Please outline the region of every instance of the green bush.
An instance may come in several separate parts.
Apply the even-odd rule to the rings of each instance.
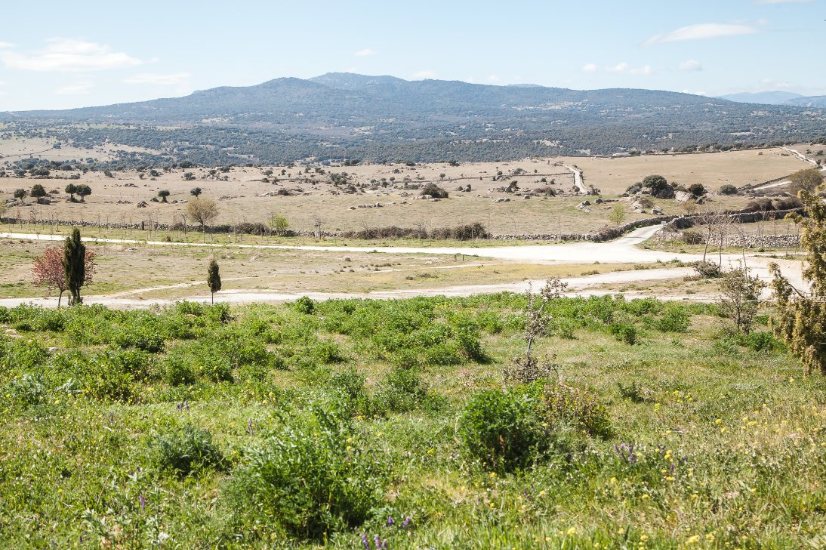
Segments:
[[[636,328],[633,324],[620,322],[610,324],[609,329],[612,335],[619,341],[633,346],[637,340],[637,332]]]
[[[279,535],[322,542],[335,532],[351,529],[363,523],[380,501],[384,472],[375,453],[371,453],[350,429],[331,414],[318,413],[301,422],[295,419],[257,447],[247,451],[245,461],[234,474],[225,492],[226,502],[232,515],[233,533],[241,533],[241,545],[248,544],[255,539]]]
[[[464,409],[460,417],[458,427],[458,435],[470,457],[479,462],[487,469],[500,472],[509,472],[525,468],[534,462],[547,446],[548,441],[546,430],[541,421],[541,402],[535,391],[499,390],[487,390],[474,395]]]
[[[315,302],[310,298],[306,296],[303,296],[296,301],[294,305],[296,311],[306,315],[310,315],[314,313],[315,309]]]
[[[173,386],[186,385],[193,384],[196,380],[196,372],[188,358],[182,355],[171,355],[165,358],[163,365],[163,379],[169,384]]]
[[[158,436],[154,439],[153,444],[155,451],[155,460],[159,470],[172,472],[180,478],[199,474],[208,469],[222,470],[225,466],[225,459],[218,447],[214,445],[210,432],[186,423],[185,425]]]
[[[381,384],[375,397],[376,405],[384,410],[394,412],[407,412],[415,409],[427,398],[427,388],[423,383],[416,369],[408,369],[397,367],[390,371]]]
[[[2,391],[7,403],[12,403],[23,408],[38,405],[46,399],[48,393],[42,376],[38,374],[31,374],[27,373],[10,381]]]
[[[666,308],[661,318],[655,324],[662,332],[686,332],[690,325],[690,316],[687,310],[679,304],[669,304]]]

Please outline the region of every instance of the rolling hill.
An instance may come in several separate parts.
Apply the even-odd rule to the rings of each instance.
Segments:
[[[284,162],[312,157],[320,159],[358,158],[372,160],[493,160],[537,155],[606,154],[635,150],[685,150],[712,145],[724,147],[817,139],[826,135],[826,113],[806,106],[741,104],[723,99],[681,93],[636,89],[606,89],[586,91],[536,86],[492,86],[440,80],[409,81],[389,76],[368,76],[346,73],[330,73],[312,79],[280,78],[250,87],[221,87],[197,92],[185,97],[58,111],[36,111],[5,113],[0,116],[15,132],[45,132],[82,146],[110,141],[155,149],[163,158],[184,159],[206,164],[238,163],[240,159],[252,162]]]

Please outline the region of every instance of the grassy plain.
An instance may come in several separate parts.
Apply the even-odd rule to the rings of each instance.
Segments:
[[[808,165],[782,149],[770,149],[684,155],[651,155],[627,158],[550,158],[498,163],[428,164],[409,166],[398,164],[324,168],[325,173],[306,172],[300,167],[237,167],[211,175],[207,168],[161,171],[157,177],[135,171],[117,172],[110,178],[101,173],[88,172],[72,183],[86,183],[94,190],[85,203],[66,203],[63,189],[69,181],[62,179],[0,178],[0,197],[39,182],[56,194],[51,206],[35,205],[31,199],[10,209],[8,214],[28,221],[56,219],[102,223],[181,223],[191,188],[202,187],[204,195],[218,200],[221,213],[214,223],[268,222],[274,213],[285,215],[293,229],[307,233],[318,227],[325,231],[352,231],[393,225],[433,229],[480,222],[492,233],[510,235],[575,233],[592,231],[608,225],[612,204],[594,205],[586,212],[576,208],[583,198],[573,193],[573,177],[565,165],[581,167],[587,185],[594,185],[609,199],[622,193],[628,186],[651,174],[660,174],[685,186],[700,182],[713,192],[726,182],[739,186],[784,176]],[[419,199],[419,190],[405,188],[405,181],[412,185],[435,180],[450,193],[450,198],[436,202]],[[330,184],[330,173],[347,173],[354,188],[350,194]],[[711,197],[710,207],[743,207],[745,197]],[[526,192],[548,187],[558,193],[557,198],[525,197]],[[667,215],[683,212],[677,201],[656,201]],[[0,143],[0,148],[21,157],[21,143]],[[168,204],[150,201],[161,190],[169,190]],[[649,216],[632,212],[629,205],[626,209],[626,222]],[[521,190],[515,194],[502,191],[513,180]],[[52,171],[52,178],[69,178],[70,172]],[[77,157],[94,156],[101,152],[77,152]],[[471,192],[456,191],[457,187],[471,185]],[[32,152],[46,144],[31,143]],[[65,154],[61,149],[42,155]],[[141,200],[148,204],[144,209],[136,207]],[[192,173],[191,181],[183,179],[186,172]]]
[[[376,535],[391,548],[762,548],[823,547],[826,464],[824,378],[802,376],[801,368],[767,332],[763,317],[753,337],[734,336],[712,307],[604,298],[555,302],[553,331],[537,343],[537,352],[554,356],[562,386],[548,380],[543,389],[510,383],[503,394],[503,370],[522,349],[522,296],[501,295],[472,299],[310,303],[230,309],[183,304],[160,312],[112,312],[98,307],[53,311],[24,308],[0,311],[0,408],[0,544],[13,548],[68,547],[94,548],[183,547],[362,547],[362,534],[372,549]],[[507,398],[563,391],[574,398],[553,411],[544,428],[554,444],[533,450],[523,468],[501,471],[476,460],[469,447],[468,408],[485,390]],[[597,436],[578,423],[584,413],[605,421]],[[499,429],[517,429],[504,417]]]

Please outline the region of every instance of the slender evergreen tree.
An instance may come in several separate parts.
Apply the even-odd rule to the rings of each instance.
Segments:
[[[63,268],[65,276],[67,290],[70,292],[69,301],[70,306],[82,304],[82,299],[80,294],[80,290],[86,279],[86,249],[81,240],[80,232],[78,228],[74,228],[70,237],[67,237],[64,248],[63,263]]]
[[[211,303],[214,304],[214,293],[220,291],[222,285],[219,270],[219,265],[215,259],[211,259],[208,268],[208,277],[207,282],[211,292]]]

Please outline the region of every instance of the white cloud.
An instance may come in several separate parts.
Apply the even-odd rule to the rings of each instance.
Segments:
[[[60,95],[87,95],[93,87],[92,82],[77,82],[64,85],[55,90],[55,94]]]
[[[638,67],[634,67],[626,62],[621,62],[611,67],[607,68],[608,72],[633,75],[638,76],[648,76],[653,74],[654,70],[650,65],[646,65]]]
[[[501,82],[501,78],[497,75],[495,74],[490,74],[487,78],[488,81],[493,83],[497,83]]]
[[[436,72],[431,70],[423,70],[416,72],[413,76],[414,79],[433,79],[438,76]]]
[[[0,49],[9,49],[14,47],[14,44],[8,42],[0,41]]]
[[[747,35],[756,33],[757,29],[750,25],[738,24],[707,23],[682,27],[670,32],[653,36],[643,43],[647,46],[664,43],[709,39],[723,37]]]
[[[108,45],[72,39],[55,38],[48,41],[46,47],[38,51],[27,54],[10,51],[0,54],[0,58],[8,68],[43,72],[78,72],[93,71],[122,68],[140,65],[142,61],[123,52],[114,52]]]
[[[582,72],[589,73],[594,73],[598,71],[598,66],[593,63],[589,63],[581,67]]]
[[[355,52],[354,55],[358,57],[365,57],[372,56],[376,55],[376,51],[370,48],[365,48]]]
[[[683,62],[678,66],[681,71],[689,72],[702,71],[703,67],[699,61],[692,59]]]
[[[149,73],[141,73],[126,78],[122,81],[127,84],[146,85],[171,86],[176,86],[187,83],[191,73],[182,72],[184,73],[163,74]]]

